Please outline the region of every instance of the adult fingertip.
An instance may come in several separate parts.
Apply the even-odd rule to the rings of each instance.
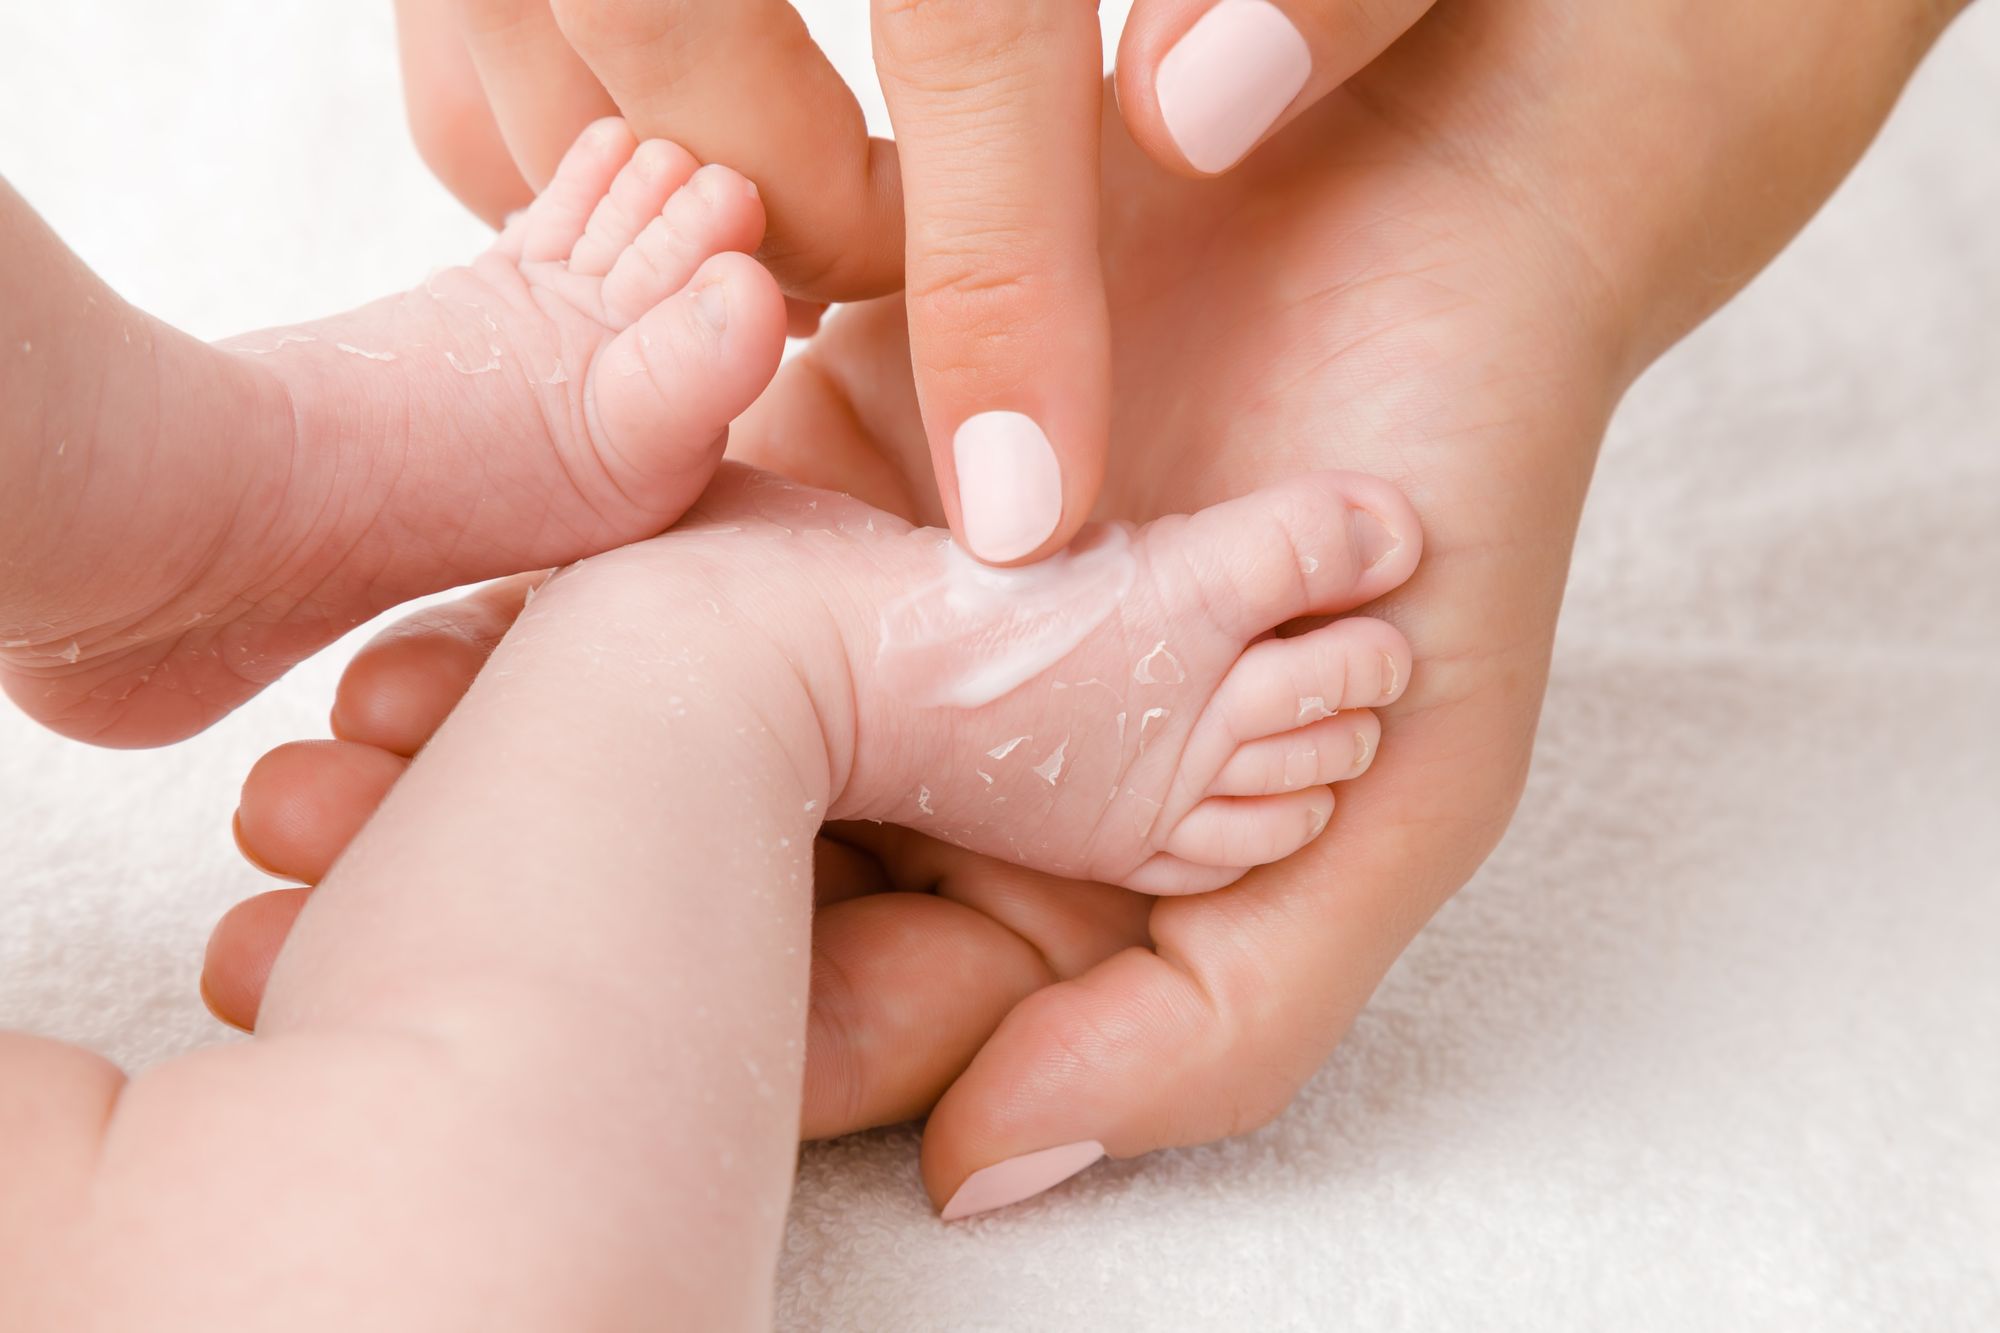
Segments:
[[[254,1030],[270,970],[282,945],[311,891],[301,887],[267,892],[235,905],[218,923],[208,942],[198,986],[203,1003],[217,1020],[244,1033]]]

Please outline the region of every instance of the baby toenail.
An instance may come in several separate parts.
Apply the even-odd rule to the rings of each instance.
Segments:
[[[696,308],[703,319],[710,327],[719,332],[726,329],[728,320],[728,298],[723,284],[715,281],[697,289],[693,295]]]
[[[1402,543],[1373,513],[1361,508],[1355,508],[1350,511],[1353,536],[1363,571],[1371,569],[1399,549]]]
[[[1359,772],[1367,767],[1371,753],[1371,745],[1369,737],[1366,732],[1357,732],[1355,738],[1355,754],[1353,766],[1353,771]]]
[[[1399,669],[1394,657],[1386,651],[1382,653],[1383,673],[1382,697],[1387,698],[1395,692],[1399,681]]]

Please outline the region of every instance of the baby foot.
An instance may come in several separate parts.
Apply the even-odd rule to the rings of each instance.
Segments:
[[[697,507],[696,525],[634,554],[668,560],[678,544],[707,570],[756,569],[754,580],[710,572],[724,615],[801,624],[793,658],[814,690],[836,777],[831,817],[888,821],[1038,870],[1160,894],[1212,891],[1307,844],[1326,827],[1335,804],[1329,787],[1368,768],[1380,733],[1372,708],[1395,700],[1409,681],[1409,645],[1388,623],[1351,616],[1285,639],[1271,632],[1300,617],[1349,611],[1405,581],[1418,558],[1417,521],[1389,485],[1349,474],[1314,474],[1187,517],[1092,528],[1055,563],[997,571],[969,559],[938,530],[913,530],[854,501],[731,469]],[[809,625],[816,609],[845,651],[826,655]]]
[[[1381,735],[1372,708],[1394,701],[1409,682],[1409,645],[1383,621],[1352,616],[1282,639],[1270,631],[1297,617],[1345,612],[1404,582],[1418,559],[1418,526],[1405,501],[1387,484],[1351,474],[1313,474],[1189,517],[1090,529],[1071,552],[1044,566],[996,572],[968,559],[937,529],[917,529],[850,499],[727,465],[680,530],[595,560],[560,577],[562,597],[588,593],[588,613],[569,600],[568,633],[588,634],[591,616],[660,627],[663,660],[634,717],[683,707],[775,643],[812,697],[832,768],[827,817],[888,821],[1037,869],[1162,894],[1213,890],[1312,841],[1334,809],[1328,785],[1361,775]],[[335,715],[338,730],[375,743],[287,747],[268,757],[246,785],[239,835],[253,861],[315,880],[460,693],[522,604],[528,585],[513,583],[410,622],[358,659]]]
[[[327,320],[233,339],[219,353],[125,311],[160,378],[154,389],[69,440],[49,467],[76,480],[35,512],[70,512],[67,528],[35,558],[25,606],[0,606],[0,683],[31,714],[63,732],[121,746],[164,743],[203,728],[350,627],[414,595],[517,571],[565,563],[660,531],[698,496],[720,457],[728,423],[760,393],[783,353],[785,305],[771,277],[747,255],[760,241],[764,217],[754,186],[661,140],[639,143],[621,121],[605,120],[584,132],[543,194],[471,266],[438,272],[415,290]]]

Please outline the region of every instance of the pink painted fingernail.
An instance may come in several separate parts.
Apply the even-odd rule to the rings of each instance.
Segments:
[[[953,444],[962,524],[967,545],[976,557],[990,563],[1005,563],[1028,555],[1047,541],[1061,520],[1062,483],[1059,463],[1045,433],[1033,419],[1019,412],[991,411],[970,417],[957,429]]]
[[[1017,1203],[1041,1193],[1086,1169],[1106,1155],[1103,1145],[1093,1139],[1023,1154],[970,1174],[941,1211],[941,1220],[952,1221]]]
[[[1161,61],[1154,86],[1163,119],[1177,146],[1191,165],[1203,173],[1221,173],[1236,164],[1272,126],[1304,87],[1311,70],[1311,55],[1303,36],[1279,8],[1265,0],[1221,0],[1190,28]]]

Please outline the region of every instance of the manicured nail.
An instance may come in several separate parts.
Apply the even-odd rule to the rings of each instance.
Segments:
[[[703,320],[719,333],[726,329],[728,320],[728,299],[724,284],[720,282],[711,282],[694,292],[694,303]]]
[[[970,417],[957,430],[953,444],[962,524],[966,543],[974,555],[988,563],[1005,563],[1028,555],[1047,541],[1060,523],[1063,496],[1060,468],[1047,436],[1033,419],[1015,411],[992,411]]]
[[[1187,161],[1200,172],[1221,173],[1236,164],[1274,124],[1303,88],[1311,71],[1311,54],[1303,37],[1282,11],[1266,0],[1221,0],[1190,28],[1161,61],[1154,87],[1165,124]]]
[[[1350,510],[1353,537],[1362,569],[1371,569],[1399,549],[1402,543],[1401,538],[1394,535],[1372,512],[1359,508]]]
[[[1020,1155],[971,1174],[942,1209],[941,1219],[952,1221],[1017,1203],[1039,1194],[1086,1169],[1106,1155],[1103,1145],[1093,1139]]]

